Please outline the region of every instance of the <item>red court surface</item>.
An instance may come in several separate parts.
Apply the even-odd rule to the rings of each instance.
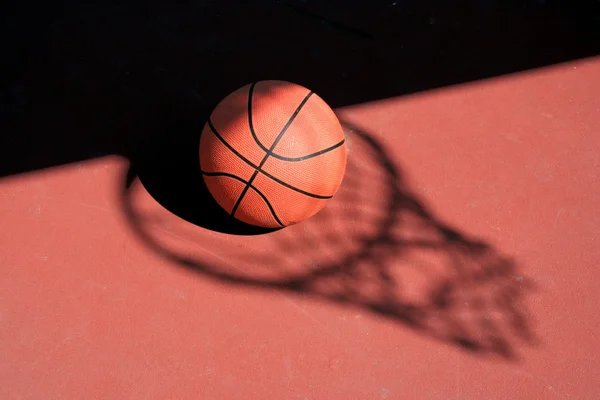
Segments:
[[[600,237],[600,59],[594,58],[335,110],[347,128],[349,163],[343,187],[323,212],[301,224],[265,235],[231,235],[200,228],[170,213],[152,198],[137,179],[127,186],[128,161],[116,155],[8,176],[0,180],[0,390],[0,399],[596,399],[600,394],[600,312]]]

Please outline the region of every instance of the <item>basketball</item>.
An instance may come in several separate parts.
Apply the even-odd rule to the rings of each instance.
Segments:
[[[343,129],[335,113],[325,101],[312,91],[297,84],[281,81],[258,81],[238,89],[221,100],[212,112],[202,131],[200,139],[200,168],[206,186],[218,204],[233,217],[248,224],[268,228],[279,228],[295,224],[307,219],[319,212],[336,193],[342,182],[346,166],[346,143]]]

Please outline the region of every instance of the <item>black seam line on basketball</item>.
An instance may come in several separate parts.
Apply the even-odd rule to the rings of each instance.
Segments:
[[[246,158],[242,155],[229,144],[218,132],[209,118],[208,123],[209,127],[215,136],[231,151],[243,161],[250,166],[258,170],[259,170],[259,167]],[[261,173],[266,176],[278,183],[290,189],[302,194],[313,198],[322,199],[329,199],[334,196],[326,196],[314,194],[295,187],[291,185],[284,182],[263,170],[261,168],[260,171]]]
[[[254,140],[257,144],[263,151],[268,152],[268,148],[263,145],[258,138],[254,129],[253,123],[252,112],[252,101],[255,85],[256,87],[257,82],[253,82],[250,86],[248,96],[248,117],[249,127],[252,136]]]
[[[251,185],[249,187],[257,193],[263,200],[269,209],[273,217],[278,224],[283,227],[284,225],[277,216],[275,211],[265,195],[258,189],[255,186]],[[202,174],[208,176],[212,176],[216,177],[220,176],[227,177],[234,179],[247,185],[247,182],[241,178],[235,175],[229,173],[223,172],[209,172],[201,171]]]
[[[309,154],[305,156],[297,157],[286,157],[273,153],[271,156],[278,159],[283,161],[294,162],[303,161],[329,152],[341,146],[345,143],[345,138],[343,140],[332,146],[328,148]]]
[[[268,150],[259,140],[253,125],[252,112],[252,101],[253,97],[254,89],[257,83],[253,82],[250,86],[249,90],[248,99],[248,119],[250,131],[253,138],[256,143],[263,151],[268,152]],[[306,160],[315,157],[333,150],[341,146],[345,143],[345,138],[342,141],[330,147],[325,149],[305,156],[299,157],[285,157],[273,152],[271,156],[280,160],[293,162]]]
[[[231,216],[233,216],[234,217],[236,212],[244,197],[258,173],[259,171],[260,170],[256,169],[243,189],[238,198],[231,212]]]
[[[242,160],[249,165],[255,169],[258,169],[258,166],[256,165],[251,161],[246,158],[231,146],[218,132],[212,123],[210,119],[209,118],[208,123],[209,127],[218,139],[231,151]]]
[[[329,199],[333,197],[334,196],[330,196],[318,195],[308,192],[307,192],[288,184],[285,182],[262,170],[260,172],[264,175],[276,182],[290,189],[307,196],[310,197],[318,199]]]
[[[284,135],[295,119],[303,107],[309,99],[313,94],[312,90],[306,95],[302,101],[298,106],[268,150],[258,167],[246,185],[244,189],[241,193],[232,211],[231,215],[234,216],[236,211],[239,206],[249,187],[252,183],[267,160],[272,154],[275,148]]]

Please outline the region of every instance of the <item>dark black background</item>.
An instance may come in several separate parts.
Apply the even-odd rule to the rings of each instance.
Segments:
[[[0,42],[2,70],[0,77],[0,177],[109,154],[121,154],[133,160],[174,144],[193,146],[207,115],[218,100],[241,85],[260,79],[282,79],[302,84],[317,92],[334,107],[343,106],[440,87],[591,56],[600,53],[600,3],[594,0],[566,1],[503,0],[409,1],[324,0],[192,1],[13,1],[0,6]]]

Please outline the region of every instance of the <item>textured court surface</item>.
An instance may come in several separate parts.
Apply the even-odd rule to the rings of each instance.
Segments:
[[[489,2],[477,2],[475,17],[458,7],[440,5],[437,12],[412,10],[406,1],[371,10],[352,0],[346,8],[318,3],[309,14],[297,11],[304,2],[290,1],[287,15],[276,7],[244,11],[233,5],[208,13],[216,3],[198,2],[184,6],[153,3],[142,12],[126,3],[89,10],[40,8],[29,25],[3,24],[7,65],[28,57],[25,68],[14,68],[3,89],[0,172],[0,399],[596,399],[600,390],[599,310],[600,142],[600,61],[589,23],[549,8],[546,21],[535,17],[543,1],[520,9]],[[346,128],[349,167],[338,196],[310,221],[266,235],[226,221],[195,182],[198,136],[211,105],[230,91],[253,80],[275,77],[305,84],[331,103]],[[249,34],[237,53],[232,46],[239,32],[224,36],[216,33],[228,18],[246,19],[260,15],[278,26]],[[270,51],[279,42],[297,41],[278,55]],[[22,54],[13,42],[30,44],[33,53]],[[302,45],[304,39],[318,37],[319,46]],[[34,24],[44,25],[45,35],[33,31]],[[251,54],[260,54],[268,63],[262,66]],[[239,60],[254,60],[242,69]],[[494,47],[478,46],[491,39]]]
[[[125,192],[127,161],[118,157],[108,157],[3,179],[0,184],[1,254],[0,325],[0,395],[6,399],[122,398],[135,399],[194,398],[309,398],[399,398],[557,398],[592,399],[600,389],[596,372],[600,367],[597,337],[600,280],[598,236],[600,209],[598,170],[600,159],[600,100],[599,61],[590,60],[485,82],[338,110],[340,117],[368,137],[349,132],[349,170],[341,193],[326,211],[309,222],[265,236],[233,236],[200,229],[163,210],[135,179]]]

